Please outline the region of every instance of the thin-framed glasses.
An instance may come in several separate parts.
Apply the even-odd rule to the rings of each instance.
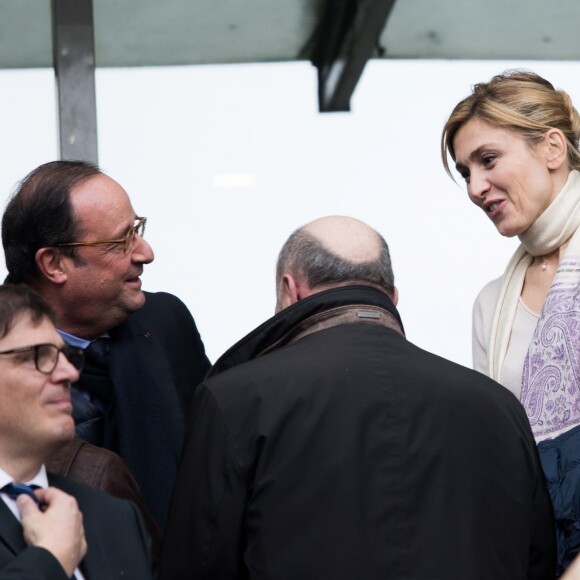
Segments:
[[[66,345],[62,348],[50,343],[40,343],[42,344],[30,345],[10,350],[0,352],[0,355],[11,355],[23,353],[29,351],[34,353],[34,360],[36,368],[39,372],[48,375],[52,373],[57,366],[60,353],[63,353],[67,359],[78,371],[82,370],[84,363],[84,352],[82,349]]]
[[[57,244],[57,247],[74,247],[87,246],[110,245],[122,245],[123,251],[124,254],[131,253],[134,243],[135,236],[138,235],[143,238],[147,219],[146,217],[141,217],[137,216],[135,219],[136,223],[128,230],[124,237],[120,239],[97,241],[75,242]]]

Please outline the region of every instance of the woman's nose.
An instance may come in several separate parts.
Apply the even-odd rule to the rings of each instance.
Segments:
[[[480,202],[489,190],[490,186],[489,180],[480,172],[476,171],[472,171],[469,178],[469,182],[467,187],[470,198],[476,203]]]

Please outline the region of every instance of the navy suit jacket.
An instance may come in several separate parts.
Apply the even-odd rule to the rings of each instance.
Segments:
[[[111,337],[108,358],[108,371],[113,383],[115,405],[113,414],[105,419],[114,425],[105,425],[105,430],[113,428],[116,434],[116,443],[108,447],[123,458],[139,484],[144,502],[162,530],[165,521],[172,489],[181,455],[186,419],[195,387],[202,381],[210,367],[200,336],[192,316],[186,306],[175,296],[165,293],[146,293],[145,306],[130,316],[127,321],[109,332]],[[76,435],[98,445],[102,443],[84,436],[81,426]],[[83,375],[78,384],[83,388]]]
[[[87,580],[148,580],[152,579],[152,563],[148,536],[137,509],[132,503],[112,497],[83,485],[53,474],[49,474],[49,484],[58,488],[75,497],[82,512],[88,550],[79,567]],[[0,501],[0,580],[70,580],[54,556],[44,548],[28,547],[24,540],[21,525],[1,499]]]

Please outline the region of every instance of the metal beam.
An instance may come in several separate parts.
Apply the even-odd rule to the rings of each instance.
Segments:
[[[378,39],[385,26],[396,0],[329,0],[326,5],[326,11],[319,26],[313,52],[312,62],[318,69],[319,112],[350,111],[350,99],[367,62],[374,54],[378,44]]]
[[[96,110],[93,11],[92,0],[52,0],[53,56],[57,87],[59,124],[59,147],[61,160],[82,160],[98,163],[98,157]]]

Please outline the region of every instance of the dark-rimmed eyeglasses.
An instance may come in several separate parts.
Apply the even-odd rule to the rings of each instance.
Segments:
[[[60,347],[50,343],[41,343],[43,344],[30,345],[10,350],[0,352],[0,355],[11,355],[29,352],[33,352],[36,369],[40,372],[47,375],[51,374],[57,366],[60,353],[63,353],[72,366],[80,372],[82,370],[84,362],[84,350],[68,345]]]
[[[97,241],[75,242],[57,244],[57,247],[73,247],[88,246],[109,245],[113,246],[118,245],[122,246],[123,253],[127,254],[131,252],[133,248],[135,236],[138,235],[144,237],[145,226],[147,221],[147,217],[141,217],[137,216],[135,225],[133,225],[121,239]]]

